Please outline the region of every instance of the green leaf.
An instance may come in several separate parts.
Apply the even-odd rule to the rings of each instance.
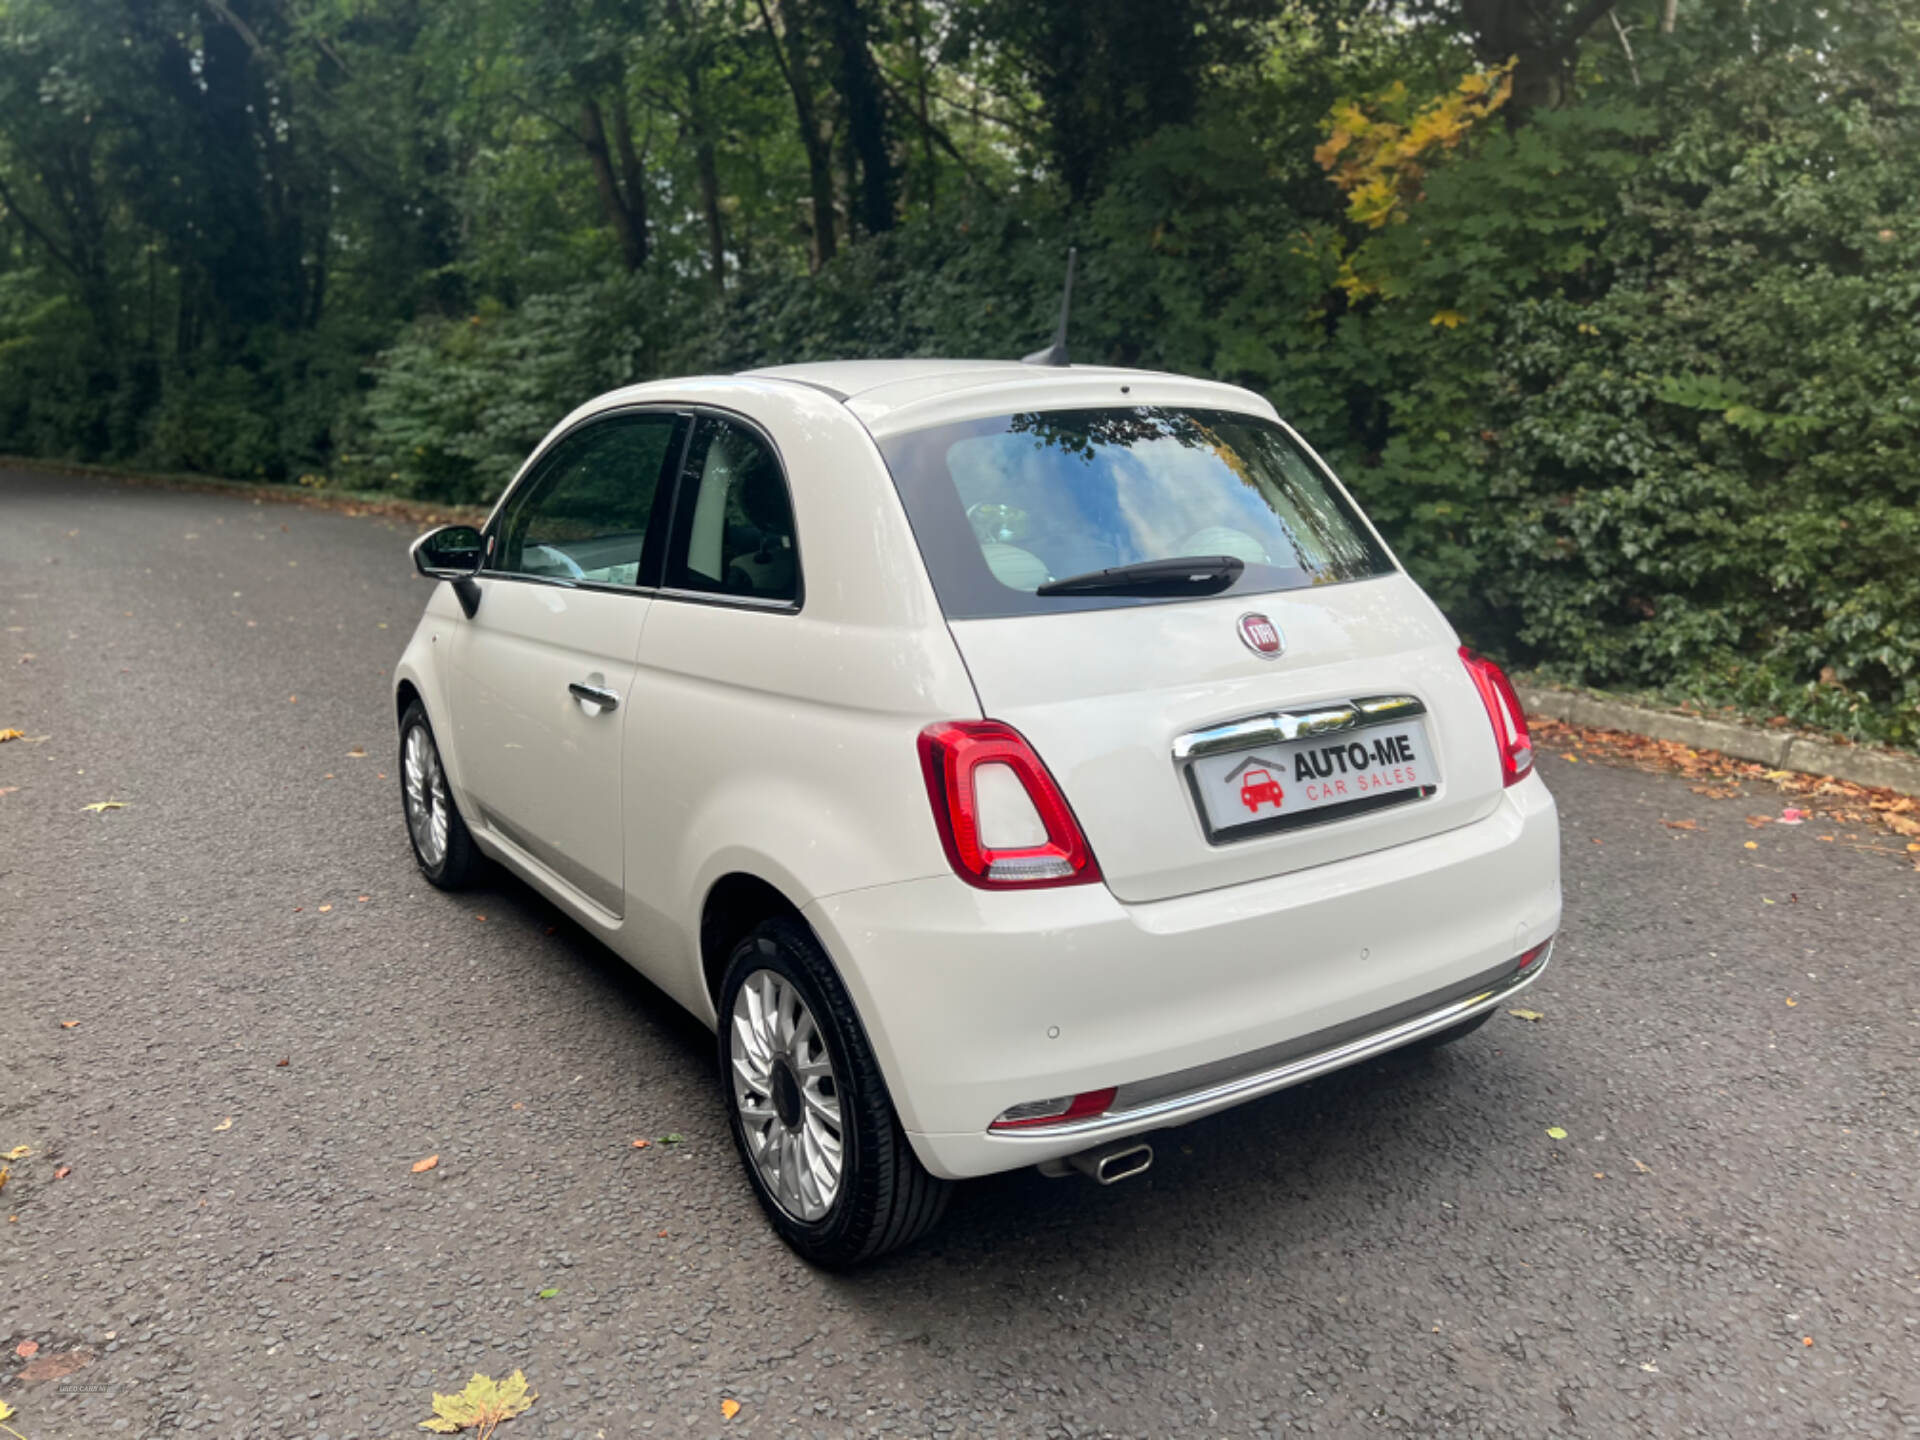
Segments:
[[[554,1298],[560,1293],[558,1288],[549,1288],[538,1291],[536,1297],[543,1300]]]
[[[1563,1140],[1567,1138],[1568,1133],[1564,1128],[1557,1126],[1552,1126],[1547,1128],[1546,1133],[1549,1137],[1555,1140]]]

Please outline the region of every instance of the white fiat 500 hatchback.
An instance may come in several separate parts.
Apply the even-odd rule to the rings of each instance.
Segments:
[[[563,420],[529,459],[482,529],[446,526],[415,543],[415,564],[439,584],[395,675],[405,816],[420,867],[436,886],[459,886],[485,854],[520,875],[717,1031],[719,1071],[746,1174],[776,1229],[806,1258],[847,1265],[913,1239],[939,1218],[952,1180],[1028,1165],[1115,1182],[1151,1162],[1146,1136],[1393,1048],[1462,1037],[1545,969],[1561,911],[1556,806],[1535,772],[1521,706],[1499,668],[1469,654],[1324,464],[1258,395],[1222,384],[1120,369],[920,360],[809,365],[641,385],[599,397]]]

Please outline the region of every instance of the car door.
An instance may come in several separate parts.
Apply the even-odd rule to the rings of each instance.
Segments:
[[[761,818],[795,814],[781,781],[785,747],[808,743],[823,711],[797,694],[792,672],[809,665],[796,631],[803,590],[797,527],[782,461],[767,435],[741,417],[703,412],[693,430],[678,487],[660,589],[640,654],[641,674],[627,738],[630,888],[636,911],[628,920],[636,951],[648,955],[648,976],[696,1011],[704,1001],[696,956],[684,968],[679,945],[689,894],[688,854],[720,836],[740,845]]]
[[[627,411],[590,420],[558,439],[519,483],[488,527],[479,605],[453,636],[448,691],[458,767],[474,820],[498,843],[518,852],[614,920],[623,915],[625,847],[622,816],[622,734],[661,549],[662,477],[678,459],[684,419],[672,411]]]

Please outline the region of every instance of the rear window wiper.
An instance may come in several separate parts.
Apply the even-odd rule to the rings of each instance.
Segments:
[[[1035,593],[1040,596],[1076,594],[1154,595],[1211,595],[1228,589],[1241,576],[1245,565],[1239,558],[1225,555],[1175,557],[1137,562],[1052,580],[1038,586]]]

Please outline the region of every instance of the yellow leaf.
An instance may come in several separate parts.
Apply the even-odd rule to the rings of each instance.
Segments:
[[[233,1117],[228,1116],[214,1126],[213,1129],[215,1133],[225,1132],[231,1128],[234,1122]]]
[[[1530,1022],[1537,1022],[1544,1018],[1543,1013],[1527,1009],[1516,1008],[1509,1009],[1507,1013],[1520,1019]]]
[[[30,1146],[23,1144],[17,1146],[6,1152],[0,1158],[9,1161],[18,1161],[28,1157],[32,1153]]]
[[[1449,329],[1455,329],[1468,318],[1460,312],[1448,309],[1444,309],[1437,312],[1431,317],[1430,324],[1435,327],[1444,326]]]
[[[1751,850],[1757,850],[1757,843],[1753,841],[1744,842],[1744,848]]]
[[[25,732],[18,729],[9,728],[0,731],[0,743],[25,739]]]
[[[126,808],[125,803],[114,800],[107,800],[100,802],[93,802],[82,807],[84,811],[99,813],[106,810]]]
[[[417,1174],[426,1172],[435,1169],[440,1161],[437,1153],[414,1163],[411,1168],[411,1172]]]
[[[9,1405],[4,1400],[0,1400],[0,1421],[5,1421],[14,1418],[17,1412]]]
[[[537,1397],[528,1387],[523,1373],[518,1370],[500,1383],[476,1372],[462,1391],[449,1395],[433,1394],[434,1417],[419,1424],[419,1428],[443,1434],[454,1434],[467,1429],[476,1429],[482,1437],[489,1436],[500,1423],[526,1411]]]
[[[726,1398],[721,1401],[721,1412],[724,1420],[730,1420],[739,1413],[741,1407],[739,1402],[731,1398]]]
[[[6,1183],[10,1176],[10,1167],[0,1167],[0,1190],[3,1190]]]

